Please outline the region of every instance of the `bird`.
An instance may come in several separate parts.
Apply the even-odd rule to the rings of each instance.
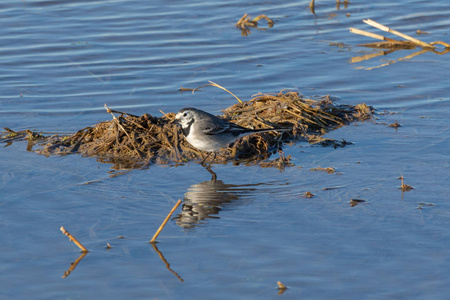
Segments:
[[[233,142],[234,142],[245,136],[252,134],[273,131],[285,131],[290,129],[279,128],[265,129],[252,129],[243,127],[196,108],[189,107],[181,109],[176,115],[175,118],[176,123],[180,124],[186,140],[194,147],[198,149],[209,153],[201,163],[203,165],[205,160],[212,153],[214,153],[214,157],[209,166],[213,163],[217,151]]]

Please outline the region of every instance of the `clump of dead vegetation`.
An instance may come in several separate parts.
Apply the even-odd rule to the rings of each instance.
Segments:
[[[255,28],[261,30],[265,30],[268,28],[272,28],[274,24],[273,20],[268,17],[265,15],[260,15],[252,19],[251,18],[247,13],[241,17],[235,25],[236,25],[236,27],[241,29],[241,32],[242,36],[247,36],[251,33],[250,28]],[[261,27],[259,26],[258,22],[263,19],[267,21],[267,28]]]
[[[329,96],[316,99],[307,99],[297,92],[283,91],[275,94],[257,94],[249,101],[242,101],[224,110],[223,118],[245,127],[254,128],[287,128],[291,129],[282,133],[272,132],[248,136],[236,142],[234,146],[221,150],[217,155],[215,163],[225,163],[231,161],[235,163],[258,164],[264,167],[274,167],[281,168],[290,164],[290,156],[285,157],[281,150],[283,144],[296,142],[302,140],[325,146],[344,147],[347,142],[324,139],[322,134],[354,121],[360,121],[372,118],[373,108],[364,104],[354,106],[348,105],[336,105]],[[65,155],[77,153],[89,157],[94,157],[102,162],[113,163],[115,169],[141,168],[153,164],[180,164],[190,161],[199,161],[207,154],[194,148],[185,140],[179,127],[173,121],[176,113],[167,113],[160,117],[145,114],[138,116],[110,109],[105,105],[106,111],[112,115],[112,119],[80,130],[69,136],[37,136],[38,147],[37,152],[44,155]],[[9,141],[16,136],[25,136],[10,129],[0,140]],[[271,154],[280,152],[280,157],[272,161],[267,161]]]

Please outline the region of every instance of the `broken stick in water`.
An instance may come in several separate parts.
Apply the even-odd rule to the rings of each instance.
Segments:
[[[74,237],[62,226],[60,229],[63,233],[64,234],[68,237],[69,237],[70,241],[72,241],[81,249],[83,253],[85,253],[90,252]]]
[[[175,205],[169,213],[159,228],[150,241],[150,243],[155,243],[155,241],[158,236],[166,224],[173,213],[181,203],[182,202],[180,198]]]

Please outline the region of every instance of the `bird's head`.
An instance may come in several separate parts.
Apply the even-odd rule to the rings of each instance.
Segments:
[[[184,129],[190,126],[194,121],[194,110],[190,108],[183,108],[176,114],[175,121],[176,122],[181,125],[182,128]]]

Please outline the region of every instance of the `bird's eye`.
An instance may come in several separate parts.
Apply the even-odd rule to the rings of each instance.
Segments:
[[[186,117],[187,116],[187,112],[184,112],[183,117]]]

